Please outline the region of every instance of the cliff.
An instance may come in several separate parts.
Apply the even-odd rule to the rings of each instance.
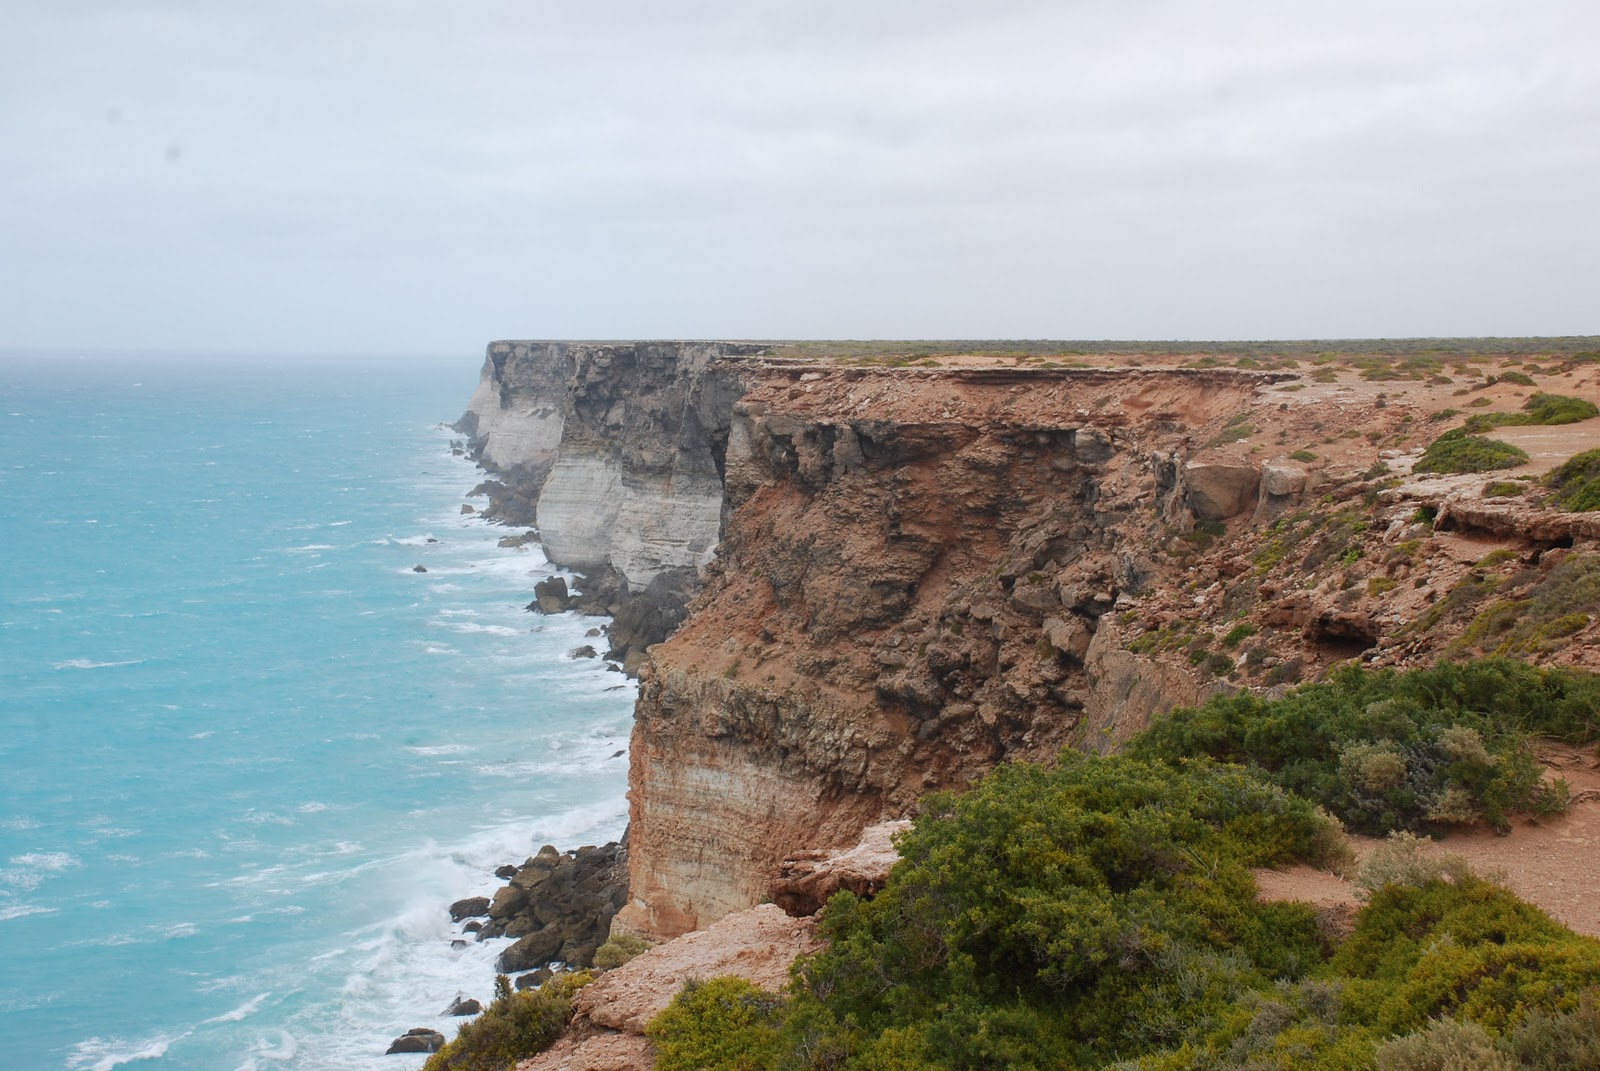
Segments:
[[[594,606],[612,614],[610,655],[636,670],[645,649],[675,627],[719,536],[723,506],[722,474],[732,403],[744,390],[736,368],[712,365],[717,358],[760,352],[764,347],[714,342],[569,343],[508,341],[491,343],[474,396],[457,427],[468,434],[471,453],[496,478],[479,487],[491,497],[488,516],[511,523],[535,525],[550,562],[589,575],[585,586]]]
[[[1475,369],[1488,357],[1413,373],[1405,361],[1260,359],[1178,361],[1134,353],[1077,369],[1031,355],[945,355],[920,365],[723,343],[494,343],[464,428],[505,485],[498,500],[528,505],[553,562],[617,575],[636,596],[672,577],[683,597],[699,588],[680,628],[640,658],[641,689],[631,750],[630,895],[616,925],[661,936],[693,930],[764,899],[779,863],[796,850],[850,846],[867,825],[907,814],[929,790],[964,787],[1006,757],[1051,758],[1063,744],[1110,750],[1158,710],[1225,688],[1282,689],[1353,656],[1375,665],[1414,665],[1449,651],[1493,650],[1482,616],[1516,605],[1554,605],[1584,586],[1591,526],[1581,516],[1493,498],[1483,477],[1413,478],[1408,470],[1459,394],[1481,407],[1513,404],[1526,392]],[[1588,664],[1595,621],[1562,613],[1559,637],[1532,638],[1531,657]],[[1591,364],[1545,368],[1569,394],[1600,395]],[[1574,438],[1538,466],[1600,443],[1596,430],[1575,424]],[[1476,377],[1464,388],[1440,370]]]

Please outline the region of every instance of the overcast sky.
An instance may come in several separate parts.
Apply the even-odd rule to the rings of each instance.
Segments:
[[[501,337],[1238,338],[1600,333],[1600,5],[1590,0],[1342,0],[1336,3],[1108,0],[671,0],[6,0],[0,10],[0,347],[468,354]]]

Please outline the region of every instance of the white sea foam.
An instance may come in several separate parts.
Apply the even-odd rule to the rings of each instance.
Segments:
[[[328,809],[328,805],[321,801],[314,800],[305,802],[298,807],[298,810],[303,813],[316,813],[324,811]]]
[[[125,1063],[156,1059],[165,1056],[172,1043],[189,1035],[158,1034],[138,1041],[130,1041],[120,1038],[93,1037],[76,1044],[67,1059],[67,1067],[79,1071],[109,1071]]]
[[[234,1022],[241,1021],[257,1011],[264,1000],[271,995],[270,992],[264,992],[243,1003],[231,1010],[213,1018],[203,1020],[203,1024]]]
[[[167,939],[178,939],[193,936],[199,933],[199,927],[193,923],[183,922],[168,927],[163,931],[162,936]]]
[[[289,553],[314,552],[336,549],[335,545],[321,544],[309,544],[302,546],[289,548],[285,548]]]
[[[405,750],[421,756],[439,756],[459,754],[475,750],[471,745],[461,744],[444,744],[440,745],[407,745]]]
[[[0,829],[19,831],[25,831],[40,828],[40,823],[31,817],[18,815],[0,821]]]
[[[55,908],[23,903],[0,906],[0,921],[6,921],[38,914],[54,913],[59,910]]]
[[[80,860],[66,852],[40,852],[38,853],[27,853],[11,857],[9,862],[14,865],[50,871],[61,871],[82,865]]]
[[[88,659],[72,659],[66,661],[55,663],[53,668],[58,670],[67,669],[92,669],[116,667],[140,664],[145,660],[138,659],[115,661],[96,661]]]
[[[483,634],[499,636],[519,636],[523,634],[523,630],[502,625],[484,625],[473,622],[455,622],[437,622],[435,627],[443,627],[455,632],[466,634]]]
[[[278,1029],[276,1040],[272,1041],[265,1038],[258,1039],[256,1046],[252,1051],[251,1055],[238,1071],[258,1071],[258,1060],[267,1060],[277,1062],[286,1062],[294,1059],[300,1048],[295,1037],[286,1031]]]
[[[398,537],[390,536],[388,541],[394,545],[411,546],[419,546],[436,545],[439,541],[429,532],[423,535],[404,537]]]

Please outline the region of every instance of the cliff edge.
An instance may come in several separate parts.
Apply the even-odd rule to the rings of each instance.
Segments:
[[[1007,757],[1051,758],[1063,744],[1108,751],[1167,706],[1197,702],[1216,689],[1281,690],[1350,658],[1394,667],[1503,648],[1517,607],[1565,607],[1600,569],[1593,518],[1548,507],[1532,482],[1412,472],[1426,445],[1466,413],[1515,410],[1539,389],[1600,398],[1595,362],[1516,350],[1242,354],[1136,352],[1055,359],[1034,351],[891,356],[745,343],[498,343],[492,347],[463,429],[501,486],[494,499],[505,519],[537,524],[552,562],[615,579],[633,597],[693,599],[629,655],[642,680],[631,753],[630,895],[615,925],[661,937],[697,929],[766,898],[774,872],[789,852],[854,845],[863,827],[907,814],[926,792],[965,786]],[[1596,619],[1570,607],[1544,632],[1514,638],[1525,657],[1587,666],[1594,659]],[[1600,441],[1600,419],[1562,428],[1503,428],[1530,443],[1529,477]]]

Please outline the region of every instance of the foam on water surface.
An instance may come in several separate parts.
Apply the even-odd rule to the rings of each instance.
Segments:
[[[523,609],[549,568],[537,548],[498,548],[504,530],[458,508],[481,474],[448,451],[452,433],[442,429],[471,390],[472,362],[439,368],[58,362],[0,363],[0,456],[39,460],[7,467],[0,529],[16,568],[0,593],[0,773],[8,787],[0,822],[0,1016],[11,1028],[8,1064],[35,1069],[416,1069],[422,1057],[381,1055],[393,1036],[418,1025],[453,1033],[458,1021],[440,1015],[458,993],[487,1000],[501,940],[450,947],[461,935],[444,910],[449,901],[494,889],[493,869],[553,843],[564,848],[615,838],[625,823],[626,748],[634,689],[598,660],[568,658],[595,619],[534,617]]]

